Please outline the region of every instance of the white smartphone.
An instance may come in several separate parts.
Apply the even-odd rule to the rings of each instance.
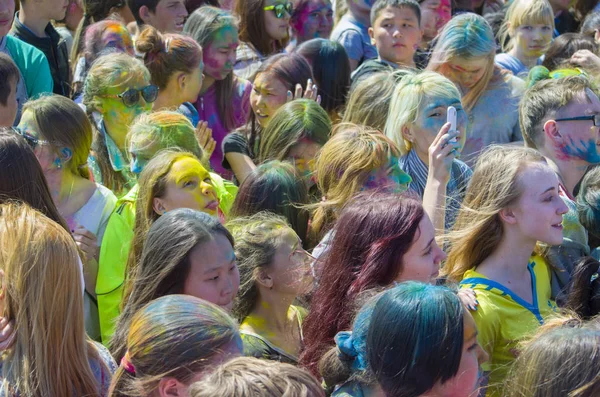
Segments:
[[[451,123],[451,124],[449,132],[456,131],[457,127],[457,109],[452,106],[451,106],[447,108],[447,122]],[[453,137],[453,138],[448,141],[453,143],[457,142],[457,141],[456,137]]]

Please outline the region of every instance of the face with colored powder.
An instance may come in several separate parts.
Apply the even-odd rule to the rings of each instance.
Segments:
[[[110,25],[104,32],[101,37],[102,46],[106,49],[111,49],[120,52],[126,53],[132,56],[134,56],[133,42],[131,36],[125,27],[121,25]]]
[[[196,246],[189,253],[190,266],[188,275],[184,284],[184,294],[200,298],[220,306],[227,311],[231,310],[234,298],[239,288],[240,278],[233,247],[227,238],[221,234],[216,234],[211,239]]]
[[[235,26],[227,26],[215,32],[208,44],[203,49],[204,71],[205,75],[215,80],[223,80],[233,71],[233,67],[236,61],[236,51],[239,44],[238,31]]]
[[[250,97],[250,103],[258,124],[264,129],[276,111],[278,109],[287,102],[287,94],[288,88],[280,80],[269,75],[269,73],[260,73],[255,78],[252,91]]]
[[[184,157],[174,162],[169,172],[166,176],[166,188],[163,197],[154,197],[154,209],[159,214],[179,208],[188,208],[207,213],[212,216],[218,216],[219,203],[210,176],[208,172],[197,159],[187,157]]]
[[[291,15],[285,10],[281,18],[277,18],[275,10],[264,10],[264,31],[271,40],[282,40],[288,37],[289,23]],[[275,6],[279,4],[286,4],[292,0],[265,0],[263,3],[264,7]]]
[[[480,57],[469,59],[457,58],[448,61],[446,70],[449,73],[445,76],[459,86],[466,90],[470,89],[479,82],[489,67],[493,67],[493,62],[491,65],[488,57]]]
[[[292,229],[286,228],[282,233],[280,243],[273,258],[272,263],[264,270],[267,276],[271,278],[273,291],[280,294],[295,297],[309,293],[313,281],[310,264],[311,263],[310,256],[302,247],[300,239]]]
[[[293,29],[296,35],[298,43],[304,42],[314,38],[321,38],[328,39],[331,33],[333,26],[333,12],[330,0],[308,0],[305,5],[298,13],[291,23]]]
[[[416,13],[409,6],[401,7],[388,6],[380,12],[373,26],[368,31],[372,42],[376,47],[381,58],[387,61],[408,66],[413,64],[413,57],[422,37],[422,33]]]
[[[596,164],[600,163],[600,131],[599,127],[595,126],[593,120],[560,120],[589,116],[600,115],[600,101],[597,95],[587,88],[586,91],[574,96],[573,100],[566,106],[558,110],[553,120],[547,121],[544,127],[545,131],[549,130],[548,123],[554,122],[554,126],[557,130],[559,135],[546,133],[546,140],[550,139],[554,145],[557,158],[561,160],[573,160],[582,161],[586,164]]]
[[[421,2],[420,1],[421,13],[421,23],[424,33],[423,35],[426,41],[431,41],[451,18],[451,7],[450,0],[426,0]]]
[[[22,115],[21,119],[18,126],[19,130],[26,136],[30,138],[25,138],[32,147],[44,174],[54,171],[62,167],[61,161],[54,147],[46,144],[38,144],[34,147],[32,138],[35,139],[44,141],[46,139],[42,134],[32,111],[26,110]]]
[[[553,30],[551,24],[524,24],[511,31],[511,36],[514,42],[514,47],[518,54],[529,57],[540,57],[546,52],[552,39]]]
[[[437,97],[425,96],[421,102],[422,106],[418,111],[415,122],[403,128],[402,132],[405,140],[410,141],[413,149],[422,161],[428,163],[428,150],[440,130],[447,121],[447,108],[451,106],[455,107],[457,111],[457,129],[459,132],[457,139],[461,144],[461,150],[465,142],[468,118],[464,110],[458,97]]]
[[[308,187],[309,188],[316,184],[313,177],[315,169],[315,159],[316,155],[322,146],[307,138],[302,138],[297,144],[293,145],[289,152],[287,157],[285,160],[289,161],[294,164],[298,172],[303,178]]]
[[[400,193],[406,191],[411,180],[410,176],[400,169],[398,162],[398,158],[394,156],[391,156],[390,161],[384,166],[370,172],[368,177],[362,189],[363,191],[368,190],[375,190],[390,193]]]

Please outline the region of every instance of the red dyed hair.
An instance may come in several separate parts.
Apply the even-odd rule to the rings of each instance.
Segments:
[[[323,270],[319,284],[312,301],[309,313],[303,328],[305,346],[300,358],[300,364],[318,376],[318,363],[321,358],[334,344],[333,339],[337,332],[350,329],[354,311],[354,301],[358,294],[372,288],[389,286],[402,271],[402,258],[414,241],[420,222],[424,215],[423,207],[419,201],[411,197],[405,197],[395,194],[370,192],[357,195],[342,211],[333,231],[334,235],[333,241],[324,259]]]

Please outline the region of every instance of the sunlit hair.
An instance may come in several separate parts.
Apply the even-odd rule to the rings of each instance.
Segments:
[[[339,217],[332,232],[334,237],[328,251],[318,260],[322,262],[322,272],[318,286],[312,298],[309,314],[303,325],[305,349],[300,358],[300,363],[316,375],[318,362],[323,354],[330,346],[336,333],[349,329],[354,313],[354,301],[361,294],[370,289],[390,286],[402,272],[404,264],[402,259],[420,233],[419,224],[425,215],[422,205],[415,199],[394,194],[370,192],[364,192],[349,200],[347,205],[339,213]]]
[[[457,282],[461,281],[465,272],[479,265],[496,250],[504,236],[503,224],[499,215],[500,211],[515,203],[521,196],[525,187],[521,180],[521,174],[529,167],[547,167],[546,160],[540,153],[533,149],[509,146],[492,145],[479,157],[462,205],[452,232],[448,236],[449,248],[447,261],[440,271],[452,281]]]
[[[233,305],[232,314],[240,323],[252,312],[259,298],[259,290],[255,283],[260,271],[269,268],[273,262],[276,253],[287,234],[295,234],[284,218],[268,212],[261,212],[251,216],[235,218],[227,222],[226,227],[231,233],[236,243],[235,248],[235,254],[240,276],[240,286]]]
[[[374,73],[367,77],[352,85],[342,120],[343,123],[352,123],[365,126],[380,131],[384,131],[388,116],[389,109],[392,97],[397,81],[400,77],[399,72],[395,73],[390,70]]]
[[[161,216],[151,227],[146,235],[139,261],[132,267],[128,267],[128,272],[125,282],[122,304],[122,312],[118,319],[115,333],[110,342],[111,353],[118,361],[123,357],[127,349],[127,340],[134,314],[150,301],[166,295],[183,294],[185,282],[191,269],[190,252],[197,246],[211,241],[218,235],[224,236],[233,247],[233,238],[227,229],[215,218],[207,214],[190,209],[183,208],[171,211]]]
[[[163,90],[166,88],[172,76],[179,71],[187,74],[196,73],[200,73],[200,64],[202,60],[202,49],[195,40],[191,37],[179,34],[162,34],[155,28],[147,25],[136,39],[136,47],[137,51],[144,54],[143,57],[144,63],[150,72],[152,81],[156,85]]]
[[[275,113],[266,128],[262,131],[256,159],[259,164],[269,160],[287,160],[293,147],[305,141],[318,144],[322,146],[327,142],[332,128],[331,122],[325,110],[313,100],[305,99],[299,99],[287,103],[280,107]]]
[[[510,32],[515,32],[521,25],[545,25],[550,26],[553,31],[554,27],[554,13],[551,6],[547,0],[521,0],[517,1],[513,1],[508,8],[502,25],[498,34],[498,39],[502,46],[502,52],[509,52],[514,46],[514,42]]]
[[[72,156],[65,166],[71,174],[80,176],[86,179],[90,179],[90,173],[87,165],[90,148],[92,144],[92,126],[84,111],[70,99],[59,95],[45,96],[27,102],[23,108],[23,112],[30,111],[43,139],[52,143],[52,147],[58,157],[62,157],[60,150],[65,147],[71,150]]]
[[[543,124],[548,117],[555,117],[555,112],[561,108],[569,104],[572,100],[578,96],[585,95],[586,90],[589,89],[593,92],[597,93],[591,82],[585,76],[574,76],[556,79],[551,79],[547,69],[541,67],[532,69],[529,76],[530,80],[530,88],[526,90],[520,102],[519,109],[519,116],[521,131],[522,131],[526,146],[537,149],[544,146]]]
[[[5,292],[3,317],[15,323],[15,341],[13,346],[4,352],[2,360],[2,385],[6,393],[18,391],[15,395],[30,396],[100,396],[100,387],[89,364],[94,361],[104,368],[94,344],[86,335],[84,324],[83,293],[78,249],[71,235],[64,228],[25,204],[7,203],[0,205],[0,267],[4,273],[2,284]]]
[[[228,357],[241,354],[242,343],[236,322],[221,309],[215,305],[195,297],[184,295],[171,295],[157,298],[144,306],[133,316],[126,343],[128,369],[136,373],[128,372],[121,364],[114,375],[109,394],[112,397],[143,397],[155,394],[161,380],[167,377],[174,378],[184,384],[190,384],[198,374],[212,369],[215,364],[221,362]]]
[[[140,60],[126,54],[121,53],[102,56],[96,60],[90,69],[86,78],[84,87],[83,100],[89,118],[94,130],[94,137],[92,145],[92,149],[96,156],[96,160],[101,172],[103,184],[117,194],[125,190],[128,182],[126,177],[120,172],[114,171],[111,165],[105,139],[95,126],[95,121],[93,117],[93,112],[100,112],[100,98],[107,94],[108,90],[114,87],[121,87],[125,89],[131,81],[141,76],[145,82],[150,83],[150,73]]]
[[[266,0],[235,0],[234,9],[234,13],[239,19],[239,36],[241,41],[252,44],[263,56],[268,56],[283,51],[288,43],[289,36],[282,40],[272,40],[265,31],[265,13],[270,11],[263,10],[266,4]]]
[[[363,126],[347,123],[343,123],[335,127],[329,140],[317,155],[315,169],[317,180],[317,186],[325,198],[319,203],[315,204],[311,227],[312,232],[317,236],[324,234],[337,217],[336,213],[356,194],[362,189],[371,171],[376,170],[390,163],[392,157],[398,157],[400,153],[396,145],[388,138],[378,131],[368,129]]]
[[[226,29],[237,29],[237,20],[228,12],[212,6],[202,6],[191,14],[187,19],[183,29],[184,34],[189,34],[202,48],[206,49],[212,42],[220,31]],[[236,127],[235,110],[232,104],[234,93],[234,79],[237,79],[232,71],[222,80],[215,81],[215,86],[217,107],[217,111],[222,123],[228,130],[232,130]]]
[[[506,383],[506,397],[520,397],[524,396],[533,397],[592,397],[600,394],[600,330],[584,326],[565,326],[552,328],[541,334],[537,334],[518,355],[510,371],[509,377]]]
[[[587,50],[596,55],[598,54],[598,46],[594,38],[595,37],[588,36],[578,33],[565,33],[554,39],[550,45],[545,55],[542,65],[552,71],[563,68],[575,68],[571,61],[571,57],[578,51]]]
[[[412,143],[404,138],[402,131],[403,128],[410,128],[416,121],[423,106],[427,104],[434,98],[452,99],[460,102],[461,96],[457,88],[450,80],[435,72],[425,71],[418,73],[410,71],[404,71],[404,76],[396,85],[393,95],[384,132],[386,136],[396,143],[402,155],[408,154],[412,147]]]
[[[240,186],[237,195],[230,212],[230,217],[234,218],[242,216],[249,216],[262,211],[268,211],[283,216],[306,246],[309,216],[309,212],[305,207],[309,202],[306,184],[299,175],[295,167],[289,163],[275,160],[266,162],[260,165],[250,173]]]
[[[267,360],[263,360],[252,357],[240,357],[232,360],[218,367],[209,375],[200,381],[193,384],[189,389],[190,397],[212,397],[216,396],[227,397],[250,396],[275,397],[325,397],[324,391],[318,380],[304,370],[290,364]]]
[[[432,52],[431,59],[427,69],[439,73],[449,78],[451,73],[448,63],[460,59],[468,60],[481,59],[487,59],[487,64],[483,76],[463,97],[462,103],[466,111],[471,111],[490,83],[503,78],[499,68],[494,65],[494,59],[496,51],[496,44],[493,32],[487,21],[482,17],[473,13],[465,13],[453,17],[444,27],[437,37],[437,42]]]

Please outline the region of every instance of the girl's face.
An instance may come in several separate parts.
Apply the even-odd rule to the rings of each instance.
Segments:
[[[190,73],[185,75],[185,85],[183,88],[181,102],[188,102],[193,103],[197,100],[202,87],[203,77],[203,73],[204,65],[201,60],[197,68]]]
[[[217,234],[211,239],[194,247],[189,253],[190,267],[189,272],[184,284],[183,294],[189,295],[200,298],[217,305],[228,311],[231,310],[234,298],[238,291],[240,279],[233,247],[227,238],[221,234]]]
[[[294,297],[309,293],[313,281],[310,264],[311,262],[310,255],[302,248],[301,241],[293,230],[289,228],[282,233],[281,242],[277,249],[272,262],[265,270],[273,283],[273,291]]]
[[[307,138],[303,138],[290,149],[286,160],[294,164],[299,174],[303,177],[309,188],[313,186],[315,182],[314,182],[313,177],[315,169],[315,156],[322,147],[321,145],[314,142]]]
[[[471,59],[457,58],[448,61],[447,66],[447,76],[445,72],[444,75],[460,87],[467,90],[470,89],[480,81],[488,68],[493,66],[487,57],[480,57]]]
[[[421,11],[421,26],[424,31],[424,38],[428,41],[434,38],[451,18],[451,7],[450,0],[425,0],[420,3]]]
[[[371,171],[362,189],[363,191],[368,190],[376,190],[391,193],[400,193],[406,191],[411,180],[410,176],[400,169],[398,162],[398,157],[392,156],[388,164],[375,170]]]
[[[511,223],[517,226],[524,239],[535,242],[539,241],[549,245],[560,245],[563,241],[563,231],[562,224],[563,214],[567,213],[568,209],[558,193],[559,180],[556,174],[548,165],[541,163],[527,165],[519,174],[518,187],[523,190],[516,203],[505,210],[505,222]],[[532,212],[532,208],[537,209]]]
[[[540,57],[546,52],[552,39],[553,30],[551,24],[532,24],[528,25],[522,25],[518,27],[511,32],[511,36],[513,37],[515,49],[521,54],[530,57]]]
[[[44,141],[46,138],[42,135],[38,125],[35,120],[33,112],[27,109],[22,115],[21,119],[18,125],[19,130],[24,134],[25,138],[32,147],[34,152],[43,171],[46,175],[50,172],[58,169],[60,160],[53,146],[45,144],[38,144],[33,147],[33,140],[26,137],[31,137],[38,140]]]
[[[255,78],[252,91],[250,97],[250,104],[255,115],[258,123],[261,127],[265,128],[268,123],[271,119],[276,111],[278,109],[287,102],[287,94],[288,90],[282,81],[276,78],[270,77],[268,73],[260,73]]]
[[[418,111],[416,121],[402,130],[404,138],[412,142],[412,146],[421,159],[428,159],[428,150],[442,127],[447,121],[447,108],[451,106],[455,107],[457,111],[457,129],[460,133],[457,139],[464,145],[466,134],[466,127],[468,122],[468,118],[464,110],[458,97],[435,97],[425,96],[422,102],[423,104]]]
[[[169,172],[166,176],[166,185],[165,194],[161,198],[154,197],[154,209],[159,214],[179,208],[188,208],[204,212],[212,216],[217,216],[219,203],[208,171],[202,166],[198,160],[188,157],[184,157],[174,162]]]
[[[132,56],[134,56],[133,42],[131,36],[125,27],[120,25],[118,26],[114,26],[110,25],[104,32],[101,37],[102,48],[107,49],[112,49],[119,52],[126,53]]]
[[[270,39],[275,41],[284,39],[288,37],[289,23],[291,16],[287,11],[283,13],[282,18],[277,18],[275,10],[263,10],[264,16],[264,29],[267,35]],[[291,0],[265,0],[263,3],[264,7],[275,6],[279,4],[287,4]]]
[[[397,279],[396,282],[411,281],[418,281],[428,283],[434,283],[439,274],[440,264],[446,257],[445,253],[438,245],[435,240],[435,231],[432,223],[427,214],[424,214],[420,222],[412,244],[402,258],[402,270]]]
[[[333,12],[330,0],[308,0],[306,5],[292,23],[292,27],[298,39],[299,43],[315,38],[321,38],[328,39],[331,33],[333,26]]]
[[[205,75],[210,77],[215,80],[223,80],[233,71],[233,67],[236,61],[236,50],[239,44],[238,31],[235,26],[227,26],[215,32],[211,40],[203,49],[204,71]]]
[[[434,395],[457,397],[469,397],[479,387],[480,375],[480,365],[488,360],[488,355],[477,342],[477,326],[471,314],[465,309],[463,318],[464,330],[462,356],[457,374],[452,378],[443,383],[436,384],[432,390]]]

